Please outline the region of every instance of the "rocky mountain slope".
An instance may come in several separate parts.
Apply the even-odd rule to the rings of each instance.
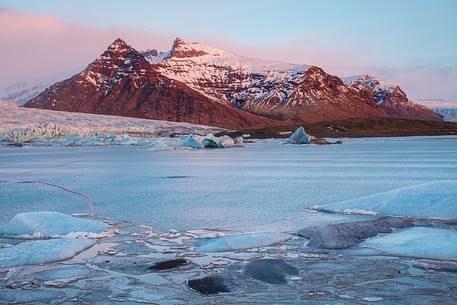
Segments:
[[[423,100],[417,100],[417,104],[418,103],[432,110],[443,118],[444,121],[457,122],[457,100],[422,99]]]
[[[386,86],[380,81],[365,75],[344,81],[327,73],[319,67],[268,61],[240,56],[234,53],[213,48],[197,43],[188,43],[177,37],[170,51],[162,52],[151,50],[140,53],[118,39],[98,58],[82,72],[67,80],[55,84],[38,96],[30,100],[25,106],[61,110],[120,115],[196,123],[232,128],[243,128],[262,127],[283,122],[311,122],[330,121],[354,118],[393,117],[426,120],[442,120],[439,116],[427,108],[409,101],[405,93],[397,86]]]
[[[409,100],[405,92],[398,85],[389,85],[382,81],[374,77],[364,74],[363,75],[344,78],[343,79],[345,83],[358,91],[359,95],[364,97],[374,104],[382,108],[386,112],[389,117],[410,119],[427,120],[439,120],[437,115],[426,107]]]
[[[116,39],[105,52],[80,73],[66,80],[56,83],[28,102],[25,107],[40,108],[67,111],[128,116],[133,117],[193,123],[231,128],[268,126],[271,120],[216,102],[181,82],[170,78],[162,74],[147,61],[144,56],[120,39]]]

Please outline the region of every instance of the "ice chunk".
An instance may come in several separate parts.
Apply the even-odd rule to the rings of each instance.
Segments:
[[[0,234],[17,236],[34,237],[54,237],[77,233],[80,235],[87,235],[93,237],[97,237],[98,234],[108,230],[110,226],[102,222],[88,219],[79,218],[57,212],[49,211],[43,211],[39,212],[17,213],[9,222],[4,225],[0,226]]]
[[[406,187],[382,193],[325,205],[314,207],[318,210],[335,212],[356,211],[359,209],[366,211],[372,211],[384,215],[424,217],[428,217],[448,219],[457,219],[457,180],[440,180],[422,184]]]
[[[212,134],[210,133],[206,135],[202,142],[203,147],[206,148],[218,148],[218,139]]]
[[[188,147],[196,149],[202,149],[203,147],[202,143],[203,139],[201,136],[195,135],[189,135],[191,136],[187,136],[182,140],[184,140],[183,145],[186,147]]]
[[[221,148],[225,148],[230,147],[235,145],[234,140],[229,136],[225,135],[219,138],[218,146]]]
[[[73,257],[77,254],[93,246],[96,242],[92,239],[82,238],[58,238],[60,239],[39,240],[21,243],[12,247],[0,249],[0,267],[12,267],[16,266],[41,264],[69,259]]]
[[[286,142],[288,144],[309,144],[312,139],[312,136],[308,135],[305,131],[303,127],[300,127],[295,130],[295,131],[289,138]]]
[[[220,252],[233,251],[245,249],[269,246],[275,244],[284,242],[288,240],[291,236],[285,233],[257,233],[251,234],[232,235],[220,237],[212,238],[201,238],[197,243],[195,250],[198,252],[208,253],[213,252]]]
[[[236,137],[234,140],[234,143],[238,145],[243,144],[244,142],[244,138],[242,136],[238,136],[240,137]]]
[[[457,258],[457,232],[450,230],[425,227],[413,227],[383,236],[374,237],[365,241],[361,246],[378,250],[386,253],[395,255],[416,257],[433,259],[456,260]]]

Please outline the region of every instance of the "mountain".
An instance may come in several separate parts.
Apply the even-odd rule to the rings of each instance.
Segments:
[[[457,122],[457,100],[432,99],[420,99],[416,102],[432,110],[443,118],[444,121]]]
[[[319,67],[270,61],[240,56],[234,53],[206,46],[199,43],[189,43],[177,37],[170,51],[160,52],[154,49],[143,52],[137,51],[118,38],[106,51],[83,71],[71,78],[55,84],[27,103],[27,107],[128,116],[205,124],[229,128],[256,128],[284,122],[311,122],[330,121],[354,118],[395,117],[428,120],[441,120],[441,118],[428,109],[410,101],[399,87],[385,87],[384,91],[377,89],[382,84],[375,84],[375,78],[371,83],[354,77],[349,83],[327,73]]]
[[[389,117],[409,119],[428,120],[440,120],[438,115],[426,107],[409,100],[405,92],[397,85],[391,85],[387,84],[383,81],[368,75],[364,74],[362,75],[343,78],[343,81],[348,85],[357,90],[360,96],[363,96],[372,103],[382,108],[386,112]]]
[[[19,82],[13,84],[9,86],[2,92],[2,96],[0,96],[0,101],[10,101],[14,102],[19,105],[23,105],[29,100],[35,97],[41,93],[47,86],[45,85],[31,85],[27,83],[23,82]]]
[[[66,80],[56,83],[28,102],[25,106],[29,107],[88,113],[118,115],[133,117],[194,123],[231,128],[239,128],[243,126],[259,127],[271,124],[271,120],[218,103],[212,100],[181,82],[167,77],[152,67],[142,54],[128,45],[122,39],[116,39],[104,53],[88,66],[85,70]]]
[[[233,53],[205,46],[199,43],[188,43],[177,37],[170,52],[162,52],[155,56],[146,57],[157,70],[172,79],[178,80],[186,84],[217,102],[275,118],[309,121],[331,120],[356,117],[386,116],[382,110],[367,104],[365,100],[357,95],[356,91],[349,88],[337,77],[329,75],[319,68],[314,66],[291,64],[244,57]]]

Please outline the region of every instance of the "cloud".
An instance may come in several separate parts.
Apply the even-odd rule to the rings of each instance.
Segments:
[[[91,61],[103,52],[106,47],[116,38],[121,37],[138,49],[157,48],[168,48],[174,35],[170,33],[163,33],[131,28],[97,28],[64,21],[52,15],[41,15],[25,14],[7,10],[0,10],[0,72],[0,89],[18,81],[33,82],[44,82],[69,76],[85,67]]]

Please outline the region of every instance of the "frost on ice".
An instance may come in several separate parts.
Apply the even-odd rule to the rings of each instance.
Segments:
[[[84,238],[58,238],[60,239],[39,240],[26,242],[10,247],[0,249],[0,267],[11,267],[25,265],[33,265],[59,261],[69,259],[81,252],[91,247],[95,244],[95,240]]]
[[[88,219],[79,218],[57,212],[49,211],[38,212],[20,213],[16,215],[7,223],[0,226],[0,234],[12,236],[33,237],[52,237],[63,236],[71,234],[81,235],[95,237],[101,233],[108,230],[110,226],[102,222]]]
[[[195,250],[202,253],[221,252],[233,251],[260,247],[264,247],[284,242],[290,239],[291,235],[284,233],[257,233],[253,234],[247,234],[233,235],[211,238],[201,238],[197,243]]]
[[[457,231],[436,228],[422,227],[413,227],[383,236],[378,236],[367,240],[360,246],[370,248],[381,251],[388,254],[435,259],[446,259],[453,260],[457,259]]]
[[[382,193],[325,205],[315,207],[319,211],[342,212],[349,211],[354,212],[359,210],[370,211],[383,215],[404,216],[451,219],[457,219],[457,180],[440,180],[402,188]]]

